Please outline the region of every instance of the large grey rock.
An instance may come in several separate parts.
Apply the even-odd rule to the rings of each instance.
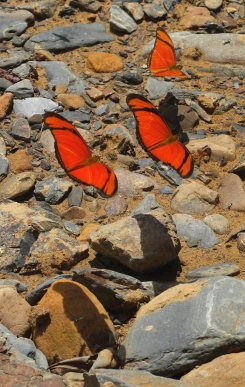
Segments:
[[[176,225],[177,231],[179,238],[185,240],[190,248],[191,247],[197,246],[200,244],[202,248],[208,249],[212,247],[216,244],[220,242],[220,241],[216,236],[211,228],[202,221],[194,218],[190,215],[186,214],[173,214],[172,217]]]
[[[150,193],[151,194],[147,194],[145,197],[133,211],[132,214],[132,216],[146,213],[152,210],[162,208],[158,202],[157,201],[155,195]]]
[[[136,320],[121,347],[119,354],[121,359],[125,360],[125,367],[145,370],[155,374],[169,377],[185,373],[189,370],[222,354],[232,351],[243,351],[245,347],[245,281],[228,277],[217,277],[213,279],[207,279],[188,285],[193,287],[185,297],[181,295],[182,284],[175,288],[175,296],[171,300],[172,288],[158,296],[158,298],[164,296],[165,300],[162,307],[157,308],[156,311],[143,315]]]
[[[221,235],[223,234],[227,234],[229,231],[229,221],[227,218],[220,214],[212,214],[207,216],[203,219],[203,220],[212,230]]]
[[[80,78],[80,77],[73,73],[65,63],[60,61],[41,61],[37,62],[35,61],[31,61],[27,63],[33,66],[37,65],[44,68],[46,72],[48,81],[50,85],[53,85],[57,87],[61,85],[66,85],[70,93],[79,94],[84,92],[87,85],[87,83]]]
[[[20,65],[25,62],[27,62],[30,58],[30,54],[22,50],[20,51],[15,50],[11,50],[10,55],[11,56],[0,59],[0,68],[2,68],[6,69],[16,67]]]
[[[32,36],[25,44],[25,50],[34,50],[35,46],[37,45],[42,48],[54,52],[58,52],[65,51],[81,47],[94,45],[99,43],[110,42],[114,40],[113,36],[107,33],[105,24],[101,23],[93,23],[89,24],[75,24],[67,26],[57,27],[40,33]]]
[[[10,39],[15,35],[19,35],[24,32],[27,28],[29,23],[33,22],[34,18],[33,14],[27,11],[16,11],[11,13],[9,12],[0,11],[0,41],[4,40],[8,40]]]
[[[34,97],[32,98],[26,98],[22,100],[16,99],[14,101],[13,105],[13,109],[16,114],[23,114],[25,117],[29,118],[36,114],[43,114],[47,111],[54,111],[58,108],[59,104],[49,99],[40,97]]]
[[[110,24],[112,28],[114,30],[126,33],[131,33],[137,29],[137,25],[133,19],[118,5],[112,5],[110,9]]]
[[[136,215],[132,217],[125,217],[116,222],[102,226],[96,231],[89,235],[91,247],[98,252],[105,256],[110,257],[137,272],[144,272],[156,269],[176,259],[180,248],[178,239],[176,233],[175,227],[169,215],[162,210],[157,209],[146,214]]]

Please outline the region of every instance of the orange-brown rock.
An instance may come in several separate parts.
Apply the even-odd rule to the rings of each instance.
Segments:
[[[10,110],[12,106],[13,98],[13,94],[11,93],[7,93],[1,96],[0,97],[0,120],[1,120],[7,115]]]
[[[25,172],[26,171],[31,170],[33,169],[31,161],[32,161],[32,156],[28,153],[26,149],[20,149],[15,152],[16,153],[11,153],[8,157],[8,158],[10,162],[10,168],[12,172],[17,173]]]
[[[90,234],[98,229],[101,226],[97,223],[89,223],[91,224],[87,224],[82,231],[79,237],[78,236],[78,240],[83,241],[88,241],[89,237]]]
[[[91,67],[97,72],[104,72],[109,73],[121,70],[123,67],[123,63],[122,58],[118,56],[119,55],[102,52],[95,52],[88,55],[88,62]]]
[[[113,325],[107,313],[104,308],[95,296],[84,286],[76,282],[68,280],[60,280],[53,283],[36,308],[37,312],[40,308],[49,312],[36,317],[36,323],[33,329],[34,340],[40,350],[42,350],[51,362],[84,355],[90,355],[114,342],[114,334]]]
[[[202,365],[194,369],[184,376],[181,380],[182,381],[187,383],[189,387],[205,387],[209,386],[216,387],[245,387],[245,351],[240,353],[233,353],[221,356],[215,359],[208,363]]]
[[[63,94],[59,94],[57,97],[57,101],[61,102],[65,107],[73,109],[78,109],[85,106],[85,103],[83,98],[79,95],[73,94],[65,93]]]

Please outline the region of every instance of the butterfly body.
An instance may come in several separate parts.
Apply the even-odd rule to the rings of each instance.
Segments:
[[[45,113],[44,118],[45,125],[50,129],[55,141],[55,148],[57,157],[61,165],[70,177],[77,181],[86,185],[91,185],[98,189],[103,197],[110,197],[117,191],[117,181],[116,176],[112,169],[100,162],[96,156],[93,156],[88,146],[83,138],[71,122],[65,119],[61,115],[54,113]]]
[[[168,76],[181,78],[186,80],[187,76],[176,66],[176,58],[173,41],[163,28],[159,27],[156,32],[156,37],[155,44],[149,59],[149,67],[151,72],[153,76]]]
[[[194,165],[192,156],[186,147],[178,139],[178,135],[173,135],[171,130],[167,123],[160,115],[156,108],[145,98],[136,94],[131,94],[127,96],[127,103],[134,115],[136,120],[136,132],[138,140],[141,145],[152,158],[158,161],[160,161],[172,167],[183,177],[187,177],[191,175]]]

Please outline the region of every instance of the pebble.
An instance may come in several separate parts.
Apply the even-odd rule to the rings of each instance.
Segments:
[[[189,214],[204,214],[209,211],[210,211],[214,208],[218,201],[218,193],[212,190],[201,184],[194,182],[190,182],[192,183],[188,183],[180,185],[175,191],[171,202],[171,206],[174,211]]]
[[[27,120],[25,119],[15,119],[11,124],[10,130],[10,134],[16,139],[22,140],[26,142],[28,142],[30,141],[31,133],[31,129],[29,124]]]
[[[2,156],[6,156],[6,150],[7,152],[6,144],[4,139],[0,134],[0,155]]]
[[[89,24],[76,24],[64,26],[56,27],[42,32],[38,34],[34,35],[26,42],[24,47],[27,51],[34,50],[36,44],[40,45],[42,49],[48,50],[52,52],[62,52],[76,48],[80,47],[89,46],[100,43],[106,42],[110,42],[114,40],[113,36],[107,33],[105,24],[101,23],[93,23]]]
[[[0,91],[4,91],[9,87],[12,85],[12,84],[13,83],[8,80],[4,78],[0,78]]]
[[[12,54],[11,55],[2,59],[0,59],[0,67],[3,69],[7,69],[15,67],[20,65],[24,62],[28,61],[30,58],[30,54],[24,51],[18,51],[20,52],[15,51],[10,53]]]
[[[245,192],[243,188],[243,183],[239,176],[236,175],[232,173],[228,173],[230,174],[225,175],[221,182],[219,189],[219,193],[220,203],[223,209],[228,209],[238,211],[245,211]]]
[[[235,160],[236,156],[236,152],[235,143],[233,139],[229,136],[225,134],[221,134],[219,135],[215,135],[211,137],[206,138],[197,140],[191,140],[187,146],[191,153],[199,151],[204,147],[209,147],[211,150],[211,160],[215,161],[219,161],[223,160],[227,161],[231,161]]]
[[[112,5],[110,9],[110,25],[113,30],[125,33],[131,33],[137,29],[137,25],[133,19],[118,5]]]
[[[50,130],[48,129],[44,131],[42,131],[40,138],[40,143],[51,153],[55,153],[55,141],[53,136]]]
[[[36,174],[32,172],[23,172],[6,178],[3,182],[0,183],[0,197],[3,199],[14,199],[18,197],[22,196],[31,191],[32,190],[35,184],[36,180]]]
[[[34,93],[34,90],[32,84],[29,79],[25,79],[12,85],[5,91],[10,92],[14,95],[15,98],[21,98],[19,99],[33,97]]]
[[[128,203],[124,198],[123,196],[119,195],[114,195],[113,197],[108,199],[105,207],[105,211],[108,216],[115,215],[122,215],[126,212],[128,207]]]
[[[140,194],[145,191],[147,192],[152,190],[155,186],[155,181],[151,178],[138,173],[132,172],[130,172],[124,169],[116,169],[115,171],[118,181],[118,194],[120,194],[128,198],[132,198],[136,197]]]
[[[82,202],[83,198],[83,194],[84,192],[82,187],[80,186],[73,186],[69,194],[68,198],[68,202],[69,206],[80,206]]]
[[[56,100],[62,104],[64,106],[69,109],[78,109],[85,106],[85,104],[84,99],[79,95],[71,94],[65,93],[67,94],[58,94]]]
[[[167,15],[167,11],[162,2],[158,0],[154,0],[150,3],[146,4],[144,4],[143,8],[144,12],[150,20],[156,20],[162,18]]]
[[[69,192],[72,186],[72,183],[67,180],[59,178],[53,177],[52,178],[38,182],[36,183],[35,187],[34,194],[37,200],[45,200],[45,202],[52,204],[56,204],[62,201],[64,198]]]
[[[217,214],[207,215],[203,220],[204,222],[205,223],[214,231],[218,234],[220,235],[227,234],[229,231],[229,220],[225,217],[223,215]]]
[[[72,222],[71,221],[68,221],[64,222],[64,227],[67,231],[76,236],[79,236],[81,231],[81,230],[80,226],[78,226]]]
[[[46,0],[42,1],[38,0],[40,1],[31,1],[25,4],[20,4],[18,5],[18,9],[24,9],[29,11],[34,14],[35,18],[42,19],[51,18],[54,14],[57,8],[57,2],[52,0]]]
[[[208,249],[214,246],[220,242],[220,241],[215,235],[212,229],[202,221],[194,218],[190,215],[186,214],[173,214],[172,217],[176,225],[178,237],[186,241],[189,247],[194,247],[199,245],[204,249]]]
[[[10,110],[12,106],[13,100],[13,94],[11,93],[7,93],[0,96],[0,120],[1,120],[7,115]]]
[[[109,111],[109,104],[104,104],[100,105],[100,106],[96,108],[95,113],[97,116],[101,116],[106,115]]]
[[[82,222],[83,219],[85,218],[86,214],[85,210],[80,207],[74,206],[72,206],[66,211],[62,214],[63,218],[67,220],[77,221]],[[68,198],[69,200],[69,197]]]
[[[90,89],[86,91],[86,92],[90,98],[94,101],[97,101],[103,98],[104,94],[103,93],[100,89],[94,87]]]
[[[133,17],[133,19],[137,22],[141,21],[144,17],[144,12],[142,7],[141,4],[137,3],[138,2],[132,3],[134,2],[127,2],[123,4],[123,7],[129,15]]]
[[[30,74],[31,70],[31,66],[29,64],[25,63],[22,64],[14,68],[12,71],[13,74],[23,79],[27,77]]]
[[[13,109],[16,115],[17,114],[22,114],[28,119],[32,117],[33,115],[38,114],[42,114],[42,115],[47,111],[54,111],[58,108],[58,104],[55,102],[46,98],[38,97],[32,97],[34,98],[17,99],[14,100]]]
[[[138,70],[134,70],[132,71],[128,71],[124,73],[121,77],[122,82],[129,83],[127,84],[133,85],[137,85],[142,83],[143,81],[143,77],[140,71]]]
[[[239,274],[240,270],[238,265],[234,263],[228,262],[224,262],[224,263],[212,265],[202,266],[189,272],[186,274],[186,278],[191,279],[195,279],[207,277],[220,276],[230,276]]]
[[[157,201],[155,195],[151,193],[150,193],[145,196],[145,197],[140,203],[133,211],[131,215],[132,216],[143,214],[150,212],[152,210],[156,209],[160,209],[162,208]]]
[[[95,72],[102,73],[100,72],[108,73],[112,73],[121,70],[124,66],[123,62],[120,56],[114,54],[103,52],[93,52],[95,53],[90,53],[88,56],[88,62]]]
[[[160,188],[159,187],[159,191],[161,194],[168,195],[173,194],[174,192],[173,188],[170,186],[166,185],[164,186]]]
[[[223,0],[205,0],[205,2],[204,3],[206,7],[210,10],[216,10],[222,6]]]

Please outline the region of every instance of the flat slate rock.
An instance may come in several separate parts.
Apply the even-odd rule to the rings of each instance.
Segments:
[[[102,23],[93,23],[89,24],[76,24],[67,26],[57,27],[32,36],[25,44],[25,50],[34,50],[36,43],[42,48],[54,52],[62,52],[76,48],[94,45],[99,43],[110,42],[114,40],[113,36],[107,33],[106,32],[106,25]]]
[[[245,347],[245,281],[228,277],[216,277],[216,278],[200,280],[198,282],[189,284],[190,288],[188,294],[182,296],[181,291],[187,284],[175,286],[175,298],[170,288],[157,298],[164,296],[165,303],[154,311],[139,317],[131,328],[119,351],[119,355],[127,369],[138,369],[145,370],[154,374],[169,377],[180,375],[218,356],[232,351],[236,352],[243,351]]]
[[[191,271],[186,274],[186,278],[193,279],[201,278],[205,277],[222,276],[226,275],[229,276],[235,275],[239,274],[240,271],[238,265],[234,263],[230,262],[220,263],[222,264],[209,265],[200,267]]]

